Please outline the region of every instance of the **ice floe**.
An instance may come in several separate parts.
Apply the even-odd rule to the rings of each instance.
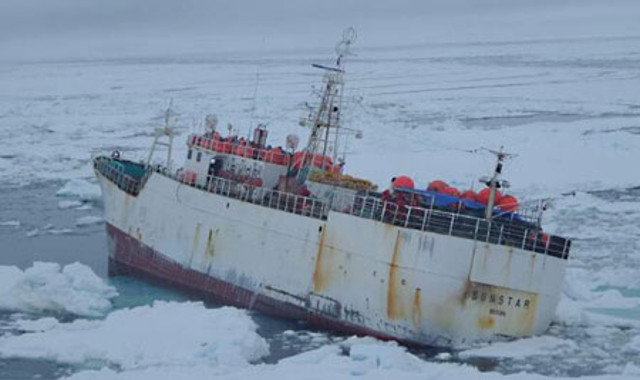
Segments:
[[[52,360],[61,363],[94,365],[98,364],[127,370],[157,366],[189,366],[206,365],[227,368],[234,368],[246,366],[268,354],[269,350],[267,342],[256,333],[257,326],[245,311],[233,308],[206,309],[200,302],[156,302],[151,306],[142,306],[130,309],[121,309],[108,314],[104,320],[90,320],[80,319],[66,324],[50,319],[22,323],[21,327],[28,331],[22,334],[0,337],[0,357],[11,357]]]
[[[20,221],[16,220],[7,220],[9,221],[4,221],[0,222],[0,227],[18,228],[21,224]]]
[[[58,208],[61,209],[78,208],[82,206],[84,202],[77,200],[62,200],[58,202]]]
[[[572,341],[551,336],[541,336],[524,339],[520,339],[509,342],[499,342],[479,348],[470,349],[461,352],[457,355],[462,358],[478,357],[491,358],[516,358],[520,359],[538,355],[557,355],[573,351],[577,349],[577,345]]]
[[[104,218],[99,216],[83,216],[85,217],[81,217],[76,220],[76,226],[80,227],[103,223],[104,222]]]
[[[625,346],[625,351],[640,354],[640,335],[638,335],[634,337],[633,336],[629,343]]]
[[[111,299],[117,296],[117,291],[94,273],[90,268],[85,265],[78,263],[69,264],[63,267],[56,263],[49,263],[37,262],[24,271],[14,266],[0,266],[0,309],[14,311],[37,312],[53,312],[68,313],[81,316],[101,316],[111,308]]]
[[[47,231],[48,234],[55,235],[61,235],[70,234],[74,233],[74,230],[69,228],[52,228]]]
[[[81,200],[88,201],[94,201],[99,200],[101,195],[100,188],[97,184],[88,181],[83,179],[71,179],[61,188],[57,191],[56,195],[60,197],[68,197],[77,198]]]
[[[40,233],[40,229],[36,228],[33,228],[31,229],[25,233],[25,236],[28,237],[34,237],[39,235]]]

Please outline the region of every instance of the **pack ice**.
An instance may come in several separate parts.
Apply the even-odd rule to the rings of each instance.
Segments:
[[[108,284],[85,265],[78,263],[68,264],[63,267],[56,263],[35,262],[32,266],[24,271],[14,266],[0,266],[0,309],[11,311],[30,312],[45,312],[68,313],[80,316],[96,317],[102,315],[112,308],[111,299],[118,295],[116,289]]]
[[[68,323],[61,323],[51,317],[29,322],[18,322],[17,327],[28,332],[18,335],[0,337],[0,357],[14,357],[50,360],[68,364],[114,367],[125,370],[162,366],[183,366],[188,367],[206,364],[211,366],[233,368],[246,366],[269,353],[268,343],[256,333],[257,326],[245,311],[233,308],[206,309],[200,302],[177,303],[156,301],[152,306],[142,306],[130,309],[123,309],[112,312],[103,320],[91,320],[81,319]]]

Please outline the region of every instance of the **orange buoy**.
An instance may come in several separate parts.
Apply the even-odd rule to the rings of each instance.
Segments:
[[[460,197],[460,192],[457,188],[451,187],[447,187],[443,189],[438,193],[456,197]]]
[[[477,199],[478,195],[472,190],[467,190],[462,193],[460,197],[467,200],[474,201],[474,202],[478,200]]]
[[[518,210],[519,206],[518,200],[514,196],[508,195],[504,195],[506,196],[502,196],[497,204],[500,209],[505,211],[514,212]]]
[[[392,186],[393,189],[402,188],[407,188],[414,189],[414,182],[410,177],[406,176],[399,176],[393,181]]]
[[[441,192],[442,190],[443,189],[449,187],[449,186],[446,182],[439,180],[433,180],[429,185],[427,189],[429,191]]]
[[[485,188],[478,193],[477,200],[480,203],[487,205],[489,200],[490,192],[490,188]],[[501,194],[499,190],[496,190],[494,203],[495,205],[499,204],[501,198]]]

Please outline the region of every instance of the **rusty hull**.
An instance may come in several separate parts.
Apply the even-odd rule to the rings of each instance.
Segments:
[[[305,310],[306,319],[317,319],[386,337],[428,345],[453,345],[468,340],[490,338],[495,335],[526,336],[543,332],[548,326],[557,306],[566,261],[512,248],[475,242],[471,240],[406,229],[341,213],[331,212],[325,221],[246,203],[180,184],[154,172],[137,197],[131,197],[98,174],[105,204],[105,217],[109,225],[182,268],[247,292],[250,305],[260,299]],[[172,274],[157,270],[156,275],[167,276]]]

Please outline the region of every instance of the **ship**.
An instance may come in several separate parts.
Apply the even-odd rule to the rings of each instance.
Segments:
[[[509,185],[501,176],[503,161],[510,157],[502,149],[494,152],[497,161],[492,175],[480,179],[484,187],[479,193],[459,191],[438,180],[422,191],[406,176],[395,177],[387,190],[379,191],[374,183],[346,173],[346,153],[340,154],[341,140],[362,136],[361,131],[344,127],[341,118],[346,61],[356,34],[348,28],[337,48],[338,59],[333,65],[313,65],[324,73],[320,99],[302,122],[309,130],[308,142],[300,149],[297,135],[288,135],[284,148],[268,145],[268,128],[258,124],[250,138],[239,137],[230,127],[225,138],[219,131],[217,117],[207,116],[202,132],[187,136],[185,164],[175,168],[171,155],[175,131],[170,125],[171,112],[167,111],[164,127],[157,129],[148,158],[138,162],[117,151],[93,158],[94,170],[102,191],[108,246],[109,274],[137,276],[189,291],[223,304],[306,322],[315,327],[347,334],[366,335],[411,345],[453,347],[479,341],[525,337],[544,333],[553,319],[560,297],[571,240],[542,231],[542,204],[527,209],[512,196],[500,193]],[[166,161],[158,162],[152,157],[166,147]]]

